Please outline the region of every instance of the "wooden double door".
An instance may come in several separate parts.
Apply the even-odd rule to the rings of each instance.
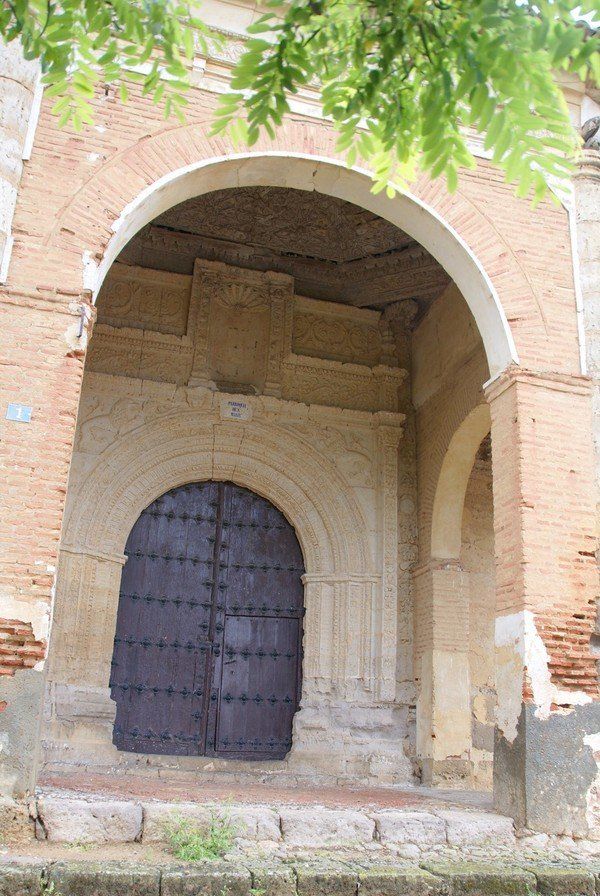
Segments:
[[[295,531],[280,511],[263,498],[230,482],[206,481],[175,488],[154,501],[141,515],[131,531],[125,550],[127,559],[122,575],[111,675],[111,694],[117,705],[113,741],[120,750],[177,755],[202,755],[246,759],[281,759],[291,748],[292,721],[300,700],[303,602],[303,559]]]

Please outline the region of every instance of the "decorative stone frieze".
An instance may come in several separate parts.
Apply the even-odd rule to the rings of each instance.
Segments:
[[[119,264],[113,267],[98,302],[102,311],[87,361],[92,370],[105,373],[117,372],[130,377],[253,394],[273,395],[304,402],[373,411],[398,409],[398,389],[406,374],[395,359],[392,333],[379,312],[294,296],[294,279],[284,274],[247,270],[226,264],[197,259],[192,277]]]

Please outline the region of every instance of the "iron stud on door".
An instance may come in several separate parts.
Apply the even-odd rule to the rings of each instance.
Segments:
[[[294,529],[272,504],[252,492],[231,483],[203,482],[171,490],[144,511],[133,528],[126,547],[128,559],[123,571],[111,677],[112,696],[118,706],[113,740],[120,749],[146,753],[199,754],[245,759],[283,758],[290,748],[292,723],[300,698],[303,595],[301,576],[305,568]]]

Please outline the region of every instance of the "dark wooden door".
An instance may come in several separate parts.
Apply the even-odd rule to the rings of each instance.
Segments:
[[[119,749],[145,753],[225,756],[244,759],[284,758],[291,746],[292,721],[300,699],[303,592],[301,577],[304,570],[301,551],[294,530],[281,512],[259,495],[230,483],[194,483],[171,490],[145,509],[131,531],[125,551],[128,558],[122,576],[111,675],[111,692],[117,706],[113,741]]]

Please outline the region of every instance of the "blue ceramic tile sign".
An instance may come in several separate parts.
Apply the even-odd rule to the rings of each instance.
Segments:
[[[31,421],[32,407],[17,403],[9,403],[6,412],[6,419],[10,421],[28,423]]]

